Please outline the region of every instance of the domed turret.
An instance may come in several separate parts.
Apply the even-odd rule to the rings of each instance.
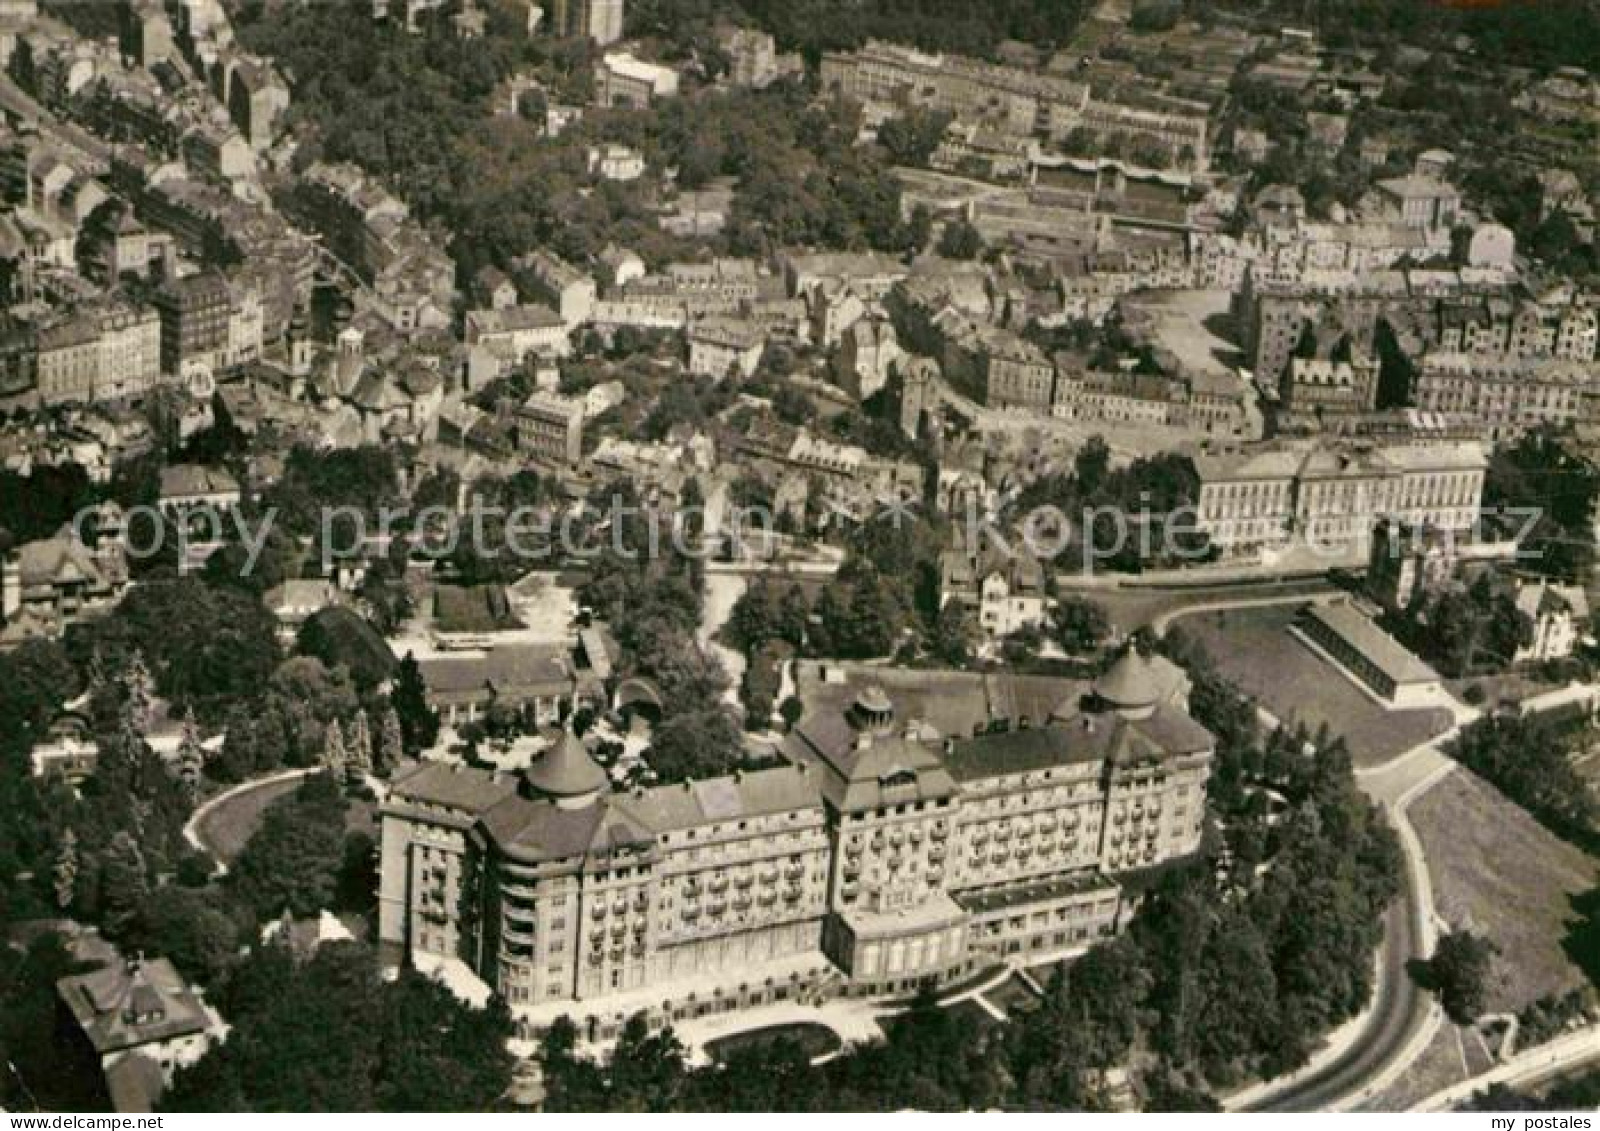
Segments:
[[[606,771],[592,757],[579,739],[569,731],[563,731],[557,742],[525,770],[524,779],[528,787],[536,794],[549,799],[562,808],[582,809],[593,803],[610,785]]]
[[[1096,698],[1111,708],[1129,718],[1147,717],[1153,714],[1161,698],[1162,682],[1151,659],[1140,654],[1137,649],[1129,649],[1105,672],[1093,682],[1092,689]]]
[[[857,729],[867,732],[887,733],[894,725],[894,710],[892,701],[880,685],[871,684],[861,688],[849,710]]]

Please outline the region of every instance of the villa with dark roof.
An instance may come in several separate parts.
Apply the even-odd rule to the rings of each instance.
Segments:
[[[56,985],[58,1000],[99,1059],[113,1105],[118,1112],[150,1112],[178,1068],[193,1064],[226,1033],[221,1019],[185,981],[168,959],[121,958],[112,950],[110,962],[94,970],[60,979]]]
[[[578,738],[564,732],[519,776],[429,761],[399,775],[383,808],[379,938],[424,968],[455,964],[504,994],[525,1032],[571,1013],[601,1040],[636,1011],[665,1022],[786,999],[816,1000],[829,995],[908,996],[925,984],[948,984],[989,965],[1046,961],[1114,933],[1127,916],[1120,878],[1195,852],[1200,842],[1214,740],[1187,712],[1188,678],[1168,660],[1128,652],[1093,684],[1076,684],[1048,718],[975,733],[942,733],[929,723],[903,717],[878,683],[859,683],[851,696],[818,700],[786,741],[782,765],[711,780],[618,792]]]

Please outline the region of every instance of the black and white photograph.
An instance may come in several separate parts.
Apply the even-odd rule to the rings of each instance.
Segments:
[[[1481,1131],[1592,1130],[1600,1099],[1600,0],[0,0],[0,1130],[246,1131],[250,1116],[578,1117],[714,1113],[1127,1116],[1182,1131],[1225,1114],[1445,1115]]]

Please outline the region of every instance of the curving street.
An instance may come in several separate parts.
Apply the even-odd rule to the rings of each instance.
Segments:
[[[1455,735],[1453,730],[1382,764],[1357,771],[1356,782],[1373,801],[1383,807],[1399,837],[1405,863],[1401,895],[1386,914],[1384,939],[1376,963],[1377,979],[1368,1009],[1336,1034],[1312,1063],[1295,1073],[1236,1093],[1226,1104],[1231,1111],[1274,1112],[1345,1110],[1380,1093],[1421,1053],[1439,1023],[1440,1013],[1432,997],[1419,989],[1407,971],[1410,961],[1430,955],[1434,940],[1434,909],[1428,870],[1421,845],[1406,817],[1407,806],[1457,765],[1439,748]],[[1161,632],[1184,615],[1296,599],[1282,594],[1264,595],[1237,591],[1230,597],[1213,593],[1152,611],[1149,620]],[[1314,590],[1298,596],[1308,600],[1319,594]]]

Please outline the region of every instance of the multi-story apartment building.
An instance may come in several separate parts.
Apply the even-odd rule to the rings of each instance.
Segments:
[[[1442,352],[1520,358],[1549,358],[1581,362],[1594,361],[1600,333],[1600,317],[1592,306],[1577,304],[1516,303],[1504,298],[1475,303],[1449,305],[1439,312],[1438,347]]]
[[[592,39],[600,47],[609,46],[622,38],[624,22],[624,0],[555,0],[549,9],[550,33],[557,36]]]
[[[519,450],[537,460],[558,466],[572,466],[581,459],[585,400],[581,397],[571,397],[549,392],[535,392],[516,410],[515,429],[516,443]]]
[[[980,355],[985,377],[986,403],[994,407],[1027,409],[1043,413],[1049,412],[1052,401],[1055,377],[1054,365],[1039,347],[1021,337],[996,333],[986,344]]]
[[[520,281],[524,281],[529,292],[553,305],[568,328],[583,324],[593,317],[598,288],[592,277],[559,257],[544,251],[535,251],[517,260],[513,267]]]
[[[760,363],[766,339],[756,325],[744,320],[713,316],[693,323],[685,330],[688,349],[688,368],[690,373],[719,380],[732,375],[748,378],[754,374]]]
[[[446,325],[455,294],[455,266],[447,251],[412,217],[406,205],[351,164],[316,163],[300,177],[288,204],[296,216],[322,236],[327,252],[371,287],[387,317],[402,331]]]
[[[1281,445],[1245,452],[1202,453],[1192,459],[1199,484],[1196,525],[1223,556],[1252,554],[1296,544],[1334,549],[1359,545],[1382,518],[1454,532],[1472,530],[1478,519],[1487,461],[1482,445],[1474,443],[1393,444]]]
[[[1089,99],[1089,88],[1084,83],[952,55],[930,55],[905,46],[872,40],[855,53],[825,53],[821,61],[822,87],[862,102],[920,106],[949,113],[960,119],[981,117],[1013,135],[1028,136],[1040,133],[1061,137],[1078,123]]]
[[[657,100],[676,96],[679,89],[679,74],[670,67],[640,60],[628,52],[606,53],[596,64],[594,78],[595,104],[602,107],[643,109]]]
[[[1506,298],[1511,286],[1501,273],[1490,271],[1439,271],[1409,270],[1307,272],[1292,280],[1275,279],[1253,265],[1246,270],[1233,306],[1241,328],[1244,349],[1259,384],[1276,388],[1308,324],[1336,322],[1350,337],[1353,350],[1363,353],[1372,351],[1379,322],[1414,327],[1425,347],[1439,340],[1441,324],[1448,326],[1455,318],[1440,313],[1470,301],[1493,304]]]
[[[1479,423],[1488,439],[1510,439],[1538,427],[1565,425],[1594,418],[1600,391],[1600,376],[1589,363],[1534,357],[1518,357],[1506,354],[1476,355],[1433,351],[1424,356],[1415,371],[1412,399],[1419,410],[1463,415]]]
[[[178,374],[185,362],[200,361],[211,365],[215,359],[227,354],[230,342],[230,321],[234,308],[234,297],[226,277],[217,273],[206,273],[175,280],[164,286],[154,298],[160,319],[160,354],[162,371],[169,374]]]
[[[1157,141],[1168,149],[1170,158],[1203,168],[1207,158],[1207,117],[1203,104],[1169,100],[1166,110],[1095,99],[1088,84],[1056,75],[984,62],[963,56],[923,53],[911,47],[871,40],[858,51],[826,53],[820,62],[823,88],[865,103],[888,107],[919,106],[950,113],[960,122],[981,122],[1016,138],[1042,137],[1059,140],[1076,128]]]
[[[620,792],[574,737],[565,733],[519,777],[431,762],[400,774],[383,809],[379,936],[421,964],[459,961],[504,995],[525,1032],[571,1013],[587,1023],[590,1038],[608,1037],[634,1011],[665,1021],[798,996],[907,994],[924,984],[953,981],[985,962],[1059,954],[1115,932],[1125,916],[1117,874],[1193,853],[1200,841],[1214,739],[1187,714],[1188,680],[1168,661],[1129,653],[1036,728],[944,738],[923,724],[898,718],[892,700],[876,685],[808,714],[790,738],[784,765],[716,779]]]
[[[37,394],[40,405],[91,404],[144,398],[160,378],[160,321],[155,311],[112,299],[79,309],[58,322],[39,328],[35,337]]]
[[[484,309],[469,311],[465,317],[464,336],[468,345],[481,345],[517,362],[532,353],[548,356],[565,357],[570,351],[569,326],[555,310],[538,304],[520,304],[498,309]]]
[[[1279,428],[1319,423],[1327,418],[1356,415],[1374,410],[1376,402],[1379,365],[1372,355],[1354,354],[1350,358],[1337,360],[1332,357],[1295,357],[1290,360],[1280,384]]]
[[[1186,399],[1182,383],[1161,375],[1123,374],[1079,370],[1074,364],[1058,359],[1056,387],[1051,412],[1060,419],[1100,423],[1141,424],[1168,426],[1178,423]]]

